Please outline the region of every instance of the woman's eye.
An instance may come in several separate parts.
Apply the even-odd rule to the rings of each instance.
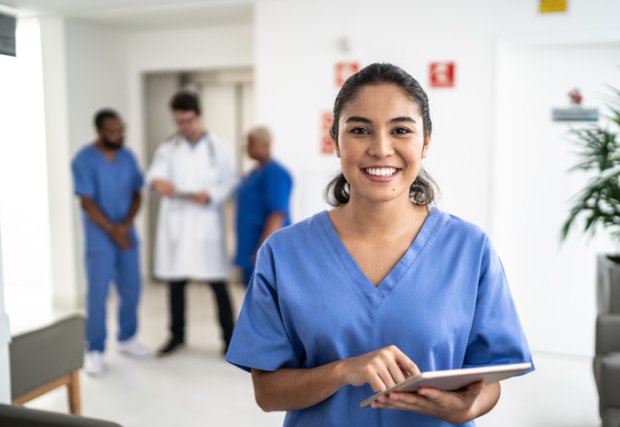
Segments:
[[[367,129],[359,127],[355,128],[354,127],[351,131],[352,134],[357,135],[364,135],[369,133]]]
[[[405,128],[397,128],[393,130],[394,133],[398,135],[406,135],[411,133],[413,132],[409,129]]]

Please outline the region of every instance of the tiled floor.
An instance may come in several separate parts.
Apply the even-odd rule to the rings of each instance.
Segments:
[[[250,375],[227,364],[220,355],[218,332],[215,326],[213,301],[209,290],[205,285],[193,284],[189,288],[188,347],[169,358],[140,361],[121,356],[116,352],[114,340],[110,340],[110,348],[105,357],[110,368],[103,377],[94,379],[82,374],[82,403],[84,415],[113,420],[127,427],[134,427],[277,426],[282,425],[283,413],[263,413],[254,403]],[[587,358],[535,353],[537,372],[504,382],[502,388],[502,398],[494,411],[477,421],[479,427],[597,427],[599,423],[597,411],[597,396],[591,372],[591,361]],[[155,349],[165,339],[167,318],[164,286],[150,285],[145,288],[141,310],[140,340]],[[61,411],[67,411],[65,390],[56,390],[31,402],[28,406],[37,408]],[[243,297],[243,289],[234,285],[233,292],[237,310]],[[113,321],[116,313],[109,311]],[[115,308],[112,300],[110,310]]]

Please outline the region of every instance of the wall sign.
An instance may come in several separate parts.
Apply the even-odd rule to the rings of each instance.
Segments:
[[[454,87],[455,83],[455,66],[454,62],[431,62],[429,69],[429,86],[435,88],[447,88]]]
[[[337,87],[341,87],[348,78],[360,70],[360,64],[357,62],[339,62],[335,64],[335,83]]]
[[[320,152],[325,155],[332,155],[336,152],[334,143],[330,135],[330,130],[332,126],[333,122],[333,112],[323,112],[321,115],[321,129]]]
[[[578,88],[576,88],[567,93],[571,106],[567,108],[552,108],[552,119],[556,122],[596,122],[599,118],[599,112],[597,108],[585,108],[581,106],[583,100],[583,96]]]
[[[568,0],[539,0],[539,13],[558,13],[567,11],[567,4]]]

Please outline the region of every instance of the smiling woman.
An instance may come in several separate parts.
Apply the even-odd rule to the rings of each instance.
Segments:
[[[345,85],[337,97],[334,106],[334,119],[330,134],[335,141],[340,155],[342,141],[348,140],[347,136],[374,142],[381,149],[381,139],[384,135],[388,140],[413,141],[422,145],[422,157],[426,156],[430,142],[432,127],[427,95],[417,81],[406,73],[402,73],[397,69],[387,69],[380,75],[368,69],[355,75],[356,84]],[[420,167],[411,181],[409,195],[412,202],[422,205],[429,205],[434,201],[436,185],[430,176]],[[326,193],[328,201],[335,206],[349,202],[350,184],[343,170],[328,186]],[[343,106],[351,103],[370,117],[352,116],[343,117]],[[385,115],[388,120],[383,129],[378,129],[379,123],[373,123],[370,116],[375,117],[379,116],[377,108],[382,109],[381,115]],[[384,176],[389,171],[379,168],[371,168],[376,170],[366,172],[370,174]],[[345,126],[348,132],[340,136],[339,131]],[[388,92],[377,86],[389,86]],[[392,99],[398,99],[399,105],[392,104]],[[409,115],[398,116],[399,110]],[[374,94],[381,94],[380,98],[375,98]],[[360,93],[356,90],[362,86]],[[387,133],[381,136],[382,131]]]
[[[473,420],[491,410],[499,399],[499,385],[478,382],[452,392],[425,387],[413,392],[393,392],[376,400],[370,409],[360,408],[359,403],[374,392],[381,392],[419,372],[532,361],[509,290],[503,268],[486,235],[479,228],[433,207],[434,191],[430,180],[422,175],[421,163],[428,153],[431,137],[431,124],[427,97],[417,81],[397,66],[373,63],[348,79],[335,101],[332,133],[343,172],[329,187],[336,208],[272,234],[259,251],[255,273],[251,281],[226,360],[252,373],[256,401],[265,411],[286,410],[285,426],[403,426],[442,427],[455,424],[473,426]]]

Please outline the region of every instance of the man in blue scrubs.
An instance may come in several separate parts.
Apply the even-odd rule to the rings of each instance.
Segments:
[[[86,271],[88,280],[86,337],[87,351],[85,369],[90,375],[99,375],[106,369],[103,360],[106,335],[106,303],[110,281],[115,282],[120,300],[118,346],[120,351],[129,355],[141,357],[147,356],[151,353],[136,340],[137,322],[137,311],[141,282],[139,263],[139,246],[133,222],[141,203],[140,191],[143,179],[133,154],[124,147],[124,126],[119,114],[112,110],[106,109],[97,112],[94,119],[98,139],[79,150],[72,163],[72,169],[75,193],[80,199],[84,229]]]
[[[242,181],[237,192],[237,205],[236,224],[237,252],[235,258],[235,264],[242,270],[244,283],[247,288],[253,272],[257,250],[262,243],[275,231],[290,224],[290,214],[289,209],[292,180],[290,173],[278,162],[271,157],[271,132],[265,127],[256,127],[249,132],[248,137],[247,152],[249,157],[258,162],[258,166],[249,173]]]

